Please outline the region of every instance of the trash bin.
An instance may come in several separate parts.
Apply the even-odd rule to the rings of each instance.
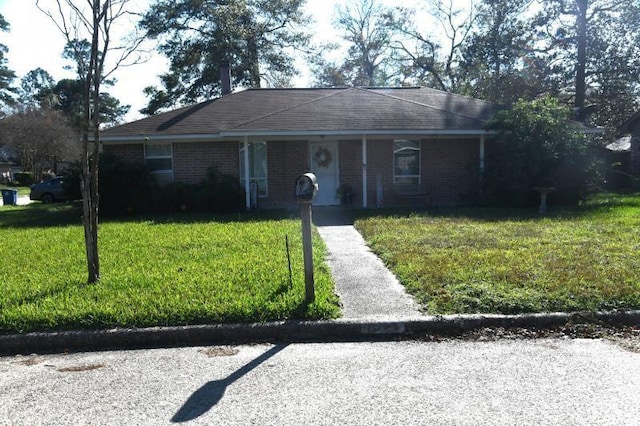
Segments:
[[[2,192],[2,196],[3,204],[6,205],[16,205],[17,203],[17,197],[18,191],[13,189],[2,189],[1,192]]]

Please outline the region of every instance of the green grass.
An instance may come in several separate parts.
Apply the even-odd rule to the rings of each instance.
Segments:
[[[311,304],[304,303],[304,280],[300,223],[298,219],[256,217],[245,215],[226,217],[199,215],[103,222],[100,229],[101,282],[87,286],[83,234],[77,207],[67,204],[34,204],[27,206],[4,206],[0,210],[0,332],[24,332],[37,330],[175,325],[273,320],[335,318],[339,312],[332,279],[324,261],[326,248],[318,236],[314,237],[316,301]],[[293,278],[290,286],[285,240],[286,235],[289,239]]]
[[[435,211],[417,214],[362,218],[356,221],[356,227],[364,236],[370,246],[396,274],[399,279],[430,314],[469,313],[525,313],[530,312],[635,309],[640,308],[640,194],[623,196],[603,195],[593,198],[576,210],[552,212],[543,218],[532,212],[514,210],[480,209],[460,211]]]

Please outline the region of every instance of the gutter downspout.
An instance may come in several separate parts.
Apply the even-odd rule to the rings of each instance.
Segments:
[[[245,183],[244,187],[245,191],[245,196],[246,210],[250,212],[251,206],[250,181],[249,164],[249,149],[248,136],[245,136],[243,141],[244,153],[244,159],[243,157],[244,165],[244,175]]]
[[[362,207],[366,209],[368,205],[367,192],[368,191],[367,184],[367,135],[362,135],[362,174],[363,178],[362,185]]]

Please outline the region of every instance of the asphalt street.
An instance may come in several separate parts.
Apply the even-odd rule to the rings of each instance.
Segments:
[[[545,338],[534,340],[517,339],[482,342],[475,341],[347,343],[233,346],[1,357],[0,362],[0,425],[160,425],[178,423],[201,425],[574,425],[638,425],[640,421],[640,353],[625,348],[624,342],[602,339]]]

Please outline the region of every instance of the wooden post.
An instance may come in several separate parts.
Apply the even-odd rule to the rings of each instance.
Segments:
[[[304,260],[305,282],[305,300],[308,304],[315,300],[315,289],[314,276],[313,259],[312,244],[311,221],[311,202],[299,202],[302,225],[303,249]]]
[[[314,301],[315,297],[312,244],[311,221],[311,205],[317,193],[318,189],[317,179],[315,175],[311,173],[306,173],[296,178],[295,189],[295,195],[300,207],[300,211],[302,223],[303,251],[304,258],[305,280],[305,300],[308,304]]]

